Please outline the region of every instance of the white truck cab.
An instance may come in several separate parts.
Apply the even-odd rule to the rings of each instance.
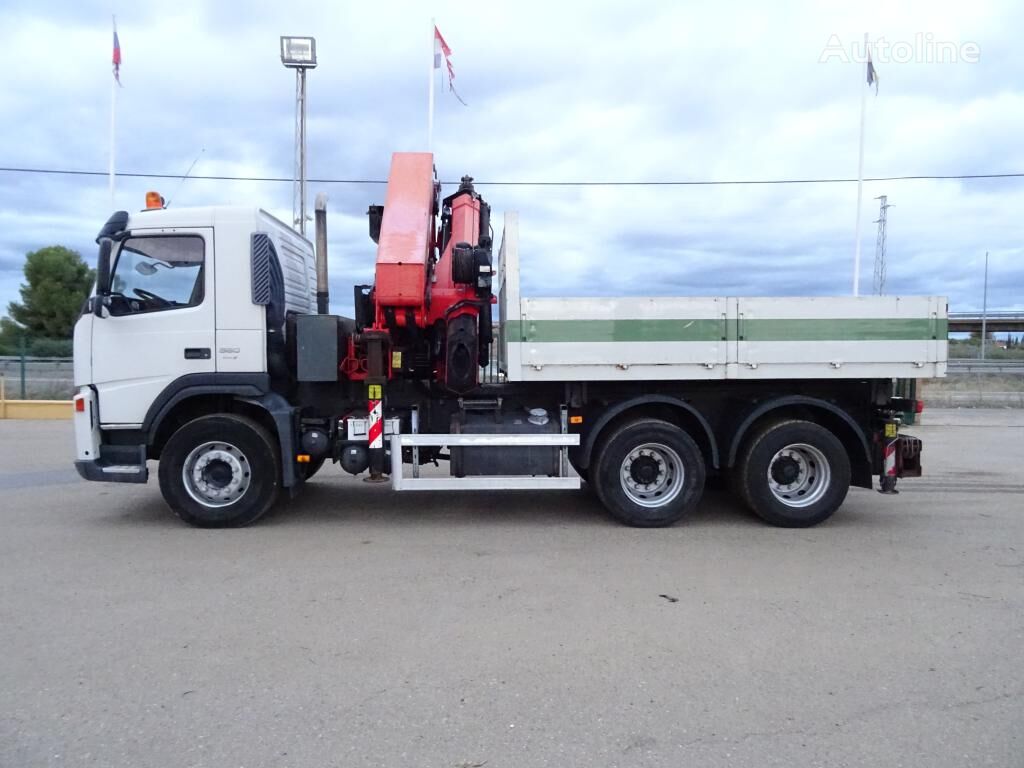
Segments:
[[[99,236],[101,254],[98,284],[74,330],[77,456],[81,473],[101,474],[105,467],[136,467],[135,472],[120,472],[127,477],[139,473],[139,464],[126,457],[99,457],[99,430],[110,431],[115,443],[119,432],[134,449],[143,444],[136,436],[156,415],[154,411],[184,387],[213,386],[249,376],[266,376],[268,369],[268,306],[282,317],[287,310],[301,314],[315,311],[315,264],[312,244],[262,209],[247,207],[205,207],[174,209],[154,208],[131,214],[115,213]],[[261,258],[266,296],[256,304],[254,298],[260,280],[254,281],[253,263]]]

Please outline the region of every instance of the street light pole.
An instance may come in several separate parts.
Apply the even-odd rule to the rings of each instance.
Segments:
[[[293,190],[293,226],[297,224],[300,233],[305,236],[306,228],[306,118],[307,107],[306,70],[317,66],[315,38],[309,37],[281,37],[280,39],[281,45],[281,60],[285,67],[296,69],[296,103],[295,162]]]
[[[305,235],[306,227],[306,85],[306,67],[301,67],[296,70],[297,99],[296,104],[297,117],[296,134],[296,149],[297,153],[295,175],[297,190],[293,190],[293,218],[298,222],[300,234]]]
[[[982,361],[986,359],[987,312],[987,281],[988,269],[989,253],[986,251],[985,260],[984,277],[983,298],[983,302],[981,340],[981,352],[980,357]]]

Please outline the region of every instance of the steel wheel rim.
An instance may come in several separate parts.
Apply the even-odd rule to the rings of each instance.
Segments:
[[[622,461],[619,472],[620,484],[624,493],[631,502],[646,508],[657,508],[670,503],[680,494],[684,486],[685,474],[683,463],[677,451],[670,447],[660,443],[644,443],[631,450]]]
[[[803,442],[788,445],[777,451],[769,462],[766,474],[769,488],[775,499],[789,508],[806,508],[820,501],[828,491],[831,484],[831,467],[823,452],[815,446]]]
[[[234,445],[223,441],[208,441],[194,448],[187,456],[182,469],[183,484],[190,498],[207,508],[221,508],[236,503],[247,491],[251,482],[251,468],[244,453]]]

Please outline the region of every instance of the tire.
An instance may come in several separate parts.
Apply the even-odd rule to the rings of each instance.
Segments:
[[[250,419],[238,415],[224,414],[197,418],[180,427],[164,446],[158,468],[160,488],[166,502],[181,519],[194,526],[208,528],[245,526],[254,522],[271,508],[280,493],[280,463],[275,442],[264,428]]]
[[[843,445],[836,436],[820,425],[804,420],[791,420],[771,424],[754,434],[747,443],[740,459],[735,479],[739,495],[751,510],[765,521],[775,526],[795,528],[813,526],[827,519],[841,506],[849,490],[851,475],[850,460]]]
[[[677,522],[696,507],[702,495],[705,481],[705,464],[698,446],[686,432],[671,423],[655,419],[640,419],[624,424],[603,441],[596,460],[590,465],[589,478],[600,500],[614,518],[627,525],[648,528],[669,526]]]

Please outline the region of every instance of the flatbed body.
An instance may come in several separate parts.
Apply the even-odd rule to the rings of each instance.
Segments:
[[[675,297],[529,298],[520,295],[517,214],[507,214],[499,259],[500,367],[509,381],[655,381],[889,378],[934,378],[946,375],[948,327],[946,298],[933,296],[805,297]]]

